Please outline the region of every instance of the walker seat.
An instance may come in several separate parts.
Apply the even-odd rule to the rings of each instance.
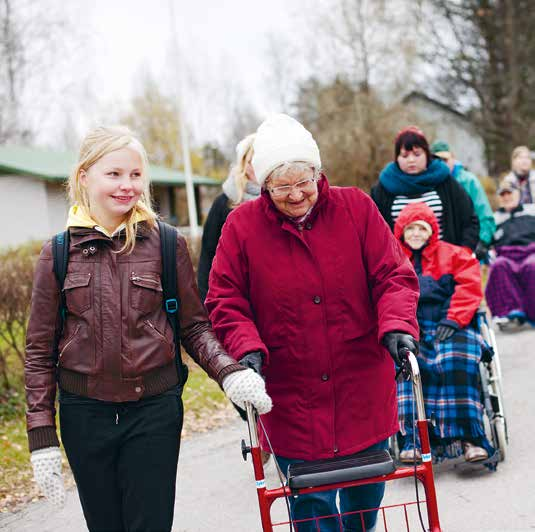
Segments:
[[[325,459],[303,463],[291,464],[288,469],[288,486],[292,489],[297,489],[322,486],[342,482],[365,479],[392,473],[396,469],[390,453],[386,450],[374,450],[362,452],[347,456]]]

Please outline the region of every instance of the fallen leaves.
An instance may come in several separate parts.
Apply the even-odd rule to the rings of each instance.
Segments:
[[[19,510],[27,504],[38,500],[42,497],[33,481],[33,477],[28,450],[24,416],[22,412],[20,417],[2,423],[0,430],[0,513],[14,512]],[[198,367],[194,366],[190,370],[190,378],[183,393],[184,411],[184,420],[182,434],[183,439],[194,437],[195,433],[205,433],[235,420],[238,415],[217,384],[213,381]],[[67,488],[73,488],[75,484],[67,461],[65,456],[63,462],[64,480]]]

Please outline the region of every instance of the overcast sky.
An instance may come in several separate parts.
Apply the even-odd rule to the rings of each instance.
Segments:
[[[290,40],[299,27],[299,21],[295,12],[306,0],[174,0],[175,24],[179,49],[183,56],[182,68],[188,78],[185,97],[187,112],[196,136],[209,136],[211,116],[216,127],[221,127],[220,112],[225,94],[217,88],[222,78],[228,80],[235,94],[242,92],[244,99],[251,102],[261,115],[278,109],[265,86],[266,77],[265,66],[268,34],[276,33]],[[95,0],[84,14],[88,28],[94,28],[93,42],[96,48],[93,66],[99,104],[112,112],[126,106],[140,83],[143,72],[150,72],[156,80],[161,80],[164,90],[173,84],[172,44],[169,0]],[[196,97],[191,101],[192,91]]]

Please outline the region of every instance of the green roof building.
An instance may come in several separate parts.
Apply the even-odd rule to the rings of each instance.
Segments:
[[[65,186],[68,176],[76,161],[76,154],[72,152],[58,152],[49,150],[9,145],[0,146],[0,222],[2,229],[0,236],[0,247],[11,246],[33,239],[44,239],[64,229],[68,208]],[[175,225],[187,225],[188,220],[184,173],[160,166],[150,165],[150,173],[154,203],[157,210],[165,220]],[[201,214],[207,212],[213,198],[219,191],[220,181],[207,177],[193,176],[197,211]]]

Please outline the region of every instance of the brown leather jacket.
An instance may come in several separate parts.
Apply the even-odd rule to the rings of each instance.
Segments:
[[[57,281],[54,275],[51,242],[45,243],[35,271],[30,318],[27,331],[25,372],[27,403],[27,425],[30,450],[58,444],[55,427],[55,406],[56,382],[66,391],[100,400],[116,402],[135,401],[143,397],[159,394],[178,384],[173,334],[162,306],[161,265],[159,229],[140,223],[134,250],[131,254],[116,253],[124,243],[122,236],[110,238],[94,229],[71,228],[70,257],[64,288],[68,311],[59,345],[59,357],[56,369],[53,351],[60,298]],[[200,299],[185,239],[177,236],[177,272],[180,303],[179,315],[182,345],[197,363],[220,384],[227,374],[243,368],[228,356],[217,340]]]

